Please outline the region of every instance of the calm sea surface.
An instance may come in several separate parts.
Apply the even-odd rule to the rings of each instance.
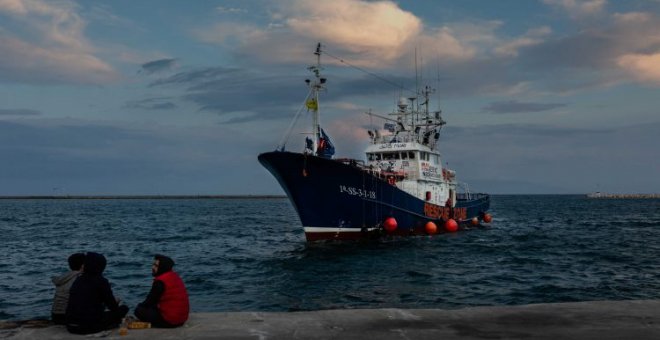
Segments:
[[[193,312],[224,311],[287,311],[344,308],[455,308],[479,305],[500,305],[614,299],[660,299],[660,200],[597,200],[576,196],[493,196],[491,211],[495,218],[491,228],[480,228],[449,235],[384,240],[365,243],[306,244],[297,215],[287,199],[113,200],[0,200],[0,319],[23,319],[49,316],[54,289],[49,277],[67,271],[66,259],[72,252],[93,251],[102,253],[109,259],[105,274],[113,286],[114,292],[132,308],[146,296],[151,284],[150,267],[153,253],[163,253],[176,259],[176,268],[188,286]]]

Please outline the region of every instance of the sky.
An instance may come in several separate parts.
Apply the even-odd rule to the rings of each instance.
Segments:
[[[319,41],[323,46],[323,73],[329,80],[320,100],[321,123],[337,148],[337,156],[363,159],[368,140],[367,129],[384,126],[363,113],[369,110],[383,114],[391,113],[399,96],[419,83],[434,87],[432,107],[441,108],[447,124],[442,131],[439,147],[444,161],[472,191],[499,194],[556,194],[600,192],[621,193],[659,193],[660,185],[660,0],[462,0],[368,1],[360,0],[142,1],[0,0],[0,195],[144,195],[284,194],[276,181],[256,160],[259,153],[274,150],[283,139],[289,151],[300,151],[311,117],[305,112],[287,139],[284,133],[309,92],[303,80],[311,76],[306,67],[315,63],[314,49]]]

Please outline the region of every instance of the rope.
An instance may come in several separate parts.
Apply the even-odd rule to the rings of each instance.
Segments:
[[[323,50],[322,53],[330,57],[335,59],[344,64],[355,69],[365,73],[384,82],[393,86],[399,89],[407,91],[411,93],[416,94],[417,92],[408,88],[404,87],[404,86],[393,82],[376,74],[359,67],[348,62],[341,58],[335,56],[329,53],[325,50]]]
[[[285,146],[289,139],[292,131],[302,111],[306,106],[306,104],[313,90],[311,88],[297,113],[295,115],[287,130],[277,146],[277,150],[282,151],[284,151]]]

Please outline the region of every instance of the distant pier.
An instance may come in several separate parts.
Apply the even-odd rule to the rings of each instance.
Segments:
[[[596,192],[594,193],[587,194],[587,198],[593,198],[614,199],[660,199],[660,194],[612,194],[606,193]]]
[[[286,198],[286,196],[280,195],[27,195],[23,196],[17,195],[12,196],[0,196],[0,199],[8,199],[12,200],[21,199],[74,199],[105,200],[128,199],[146,199],[150,200],[157,199],[237,199],[277,199]]]

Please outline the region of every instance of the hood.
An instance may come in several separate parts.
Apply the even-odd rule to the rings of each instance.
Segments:
[[[85,257],[84,268],[83,273],[89,275],[101,275],[106,267],[106,258],[101,254],[96,253],[92,252],[88,252]]]
[[[163,255],[158,254],[153,257],[157,260],[159,260],[158,270],[154,275],[154,276],[158,276],[169,271],[171,271],[175,263],[172,259],[168,257]]]

